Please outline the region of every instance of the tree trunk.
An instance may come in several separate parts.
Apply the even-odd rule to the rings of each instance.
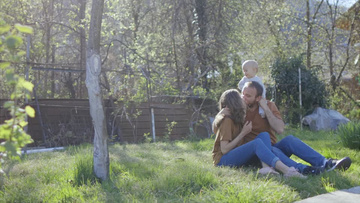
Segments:
[[[86,68],[86,38],[85,25],[86,5],[86,0],[78,0],[80,4],[80,7],[78,15],[79,15],[79,20],[80,28],[79,26],[80,38],[80,68],[81,70],[85,70]],[[81,75],[81,81],[78,86],[79,94],[78,98],[83,98],[83,91],[85,90],[83,85],[84,85],[82,81],[85,81],[83,80],[84,76],[82,72]]]
[[[337,86],[336,81],[335,70],[334,61],[333,57],[334,53],[335,31],[335,27],[336,11],[337,5],[333,5],[335,6],[334,11],[331,4],[327,0],[328,7],[329,7],[331,23],[331,29],[329,32],[328,51],[328,55],[330,75],[330,85],[332,86],[333,90],[335,90]]]
[[[310,20],[310,0],[307,0],[306,3],[306,15],[307,33],[307,48],[306,57],[307,55],[306,61],[306,65],[309,70],[311,66],[311,53],[312,49],[311,45],[312,33],[312,26]]]
[[[311,20],[310,13],[310,0],[307,0],[306,3],[306,15],[307,33],[307,48],[306,57],[307,55],[306,62],[307,68],[310,69],[311,67],[312,61],[312,41],[311,43],[312,38],[312,34],[313,22],[315,22],[315,20],[320,9],[324,0],[321,0],[318,5],[315,12],[314,13],[312,18]]]
[[[86,77],[86,85],[88,89],[88,93],[90,106],[90,113],[92,118],[94,129],[94,158],[93,156],[94,164],[94,172],[97,177],[103,180],[108,179],[109,173],[109,162],[108,143],[105,117],[104,112],[102,96],[100,84],[101,65],[100,50],[100,40],[101,28],[102,16],[104,4],[104,0],[93,0],[92,5],[90,27],[89,34],[89,38],[87,50]]]
[[[201,47],[197,48],[198,58],[200,62],[200,70],[202,75],[204,75],[202,79],[202,87],[207,90],[205,91],[207,92],[209,91],[207,79],[207,72],[206,74],[207,68],[207,47],[206,43],[207,39],[207,13],[206,15],[207,0],[195,0],[195,8],[198,18],[198,25],[199,29],[198,34],[200,46]]]
[[[46,3],[44,2],[45,19],[46,19],[45,27],[46,31],[45,36],[46,40],[45,45],[45,60],[46,68],[49,68],[50,57],[51,37],[51,31],[52,27],[53,15],[54,5],[52,0]],[[48,85],[48,73],[46,70],[44,73],[43,79],[44,77],[44,83],[43,96],[45,97],[52,96],[53,99],[53,96],[51,92],[51,95],[48,95],[48,94],[45,87],[49,86]],[[50,82],[54,84],[54,80]]]
[[[55,96],[55,73],[53,70],[51,73],[51,98],[54,98]],[[54,64],[55,64],[55,53],[56,49],[55,45],[52,45],[52,59],[51,63]]]

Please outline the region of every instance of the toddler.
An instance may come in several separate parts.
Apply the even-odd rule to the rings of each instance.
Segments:
[[[242,64],[242,68],[244,75],[244,77],[239,81],[238,86],[238,87],[241,92],[243,88],[245,83],[247,82],[254,81],[258,82],[263,88],[263,92],[262,97],[266,99],[266,90],[263,83],[262,82],[261,78],[260,78],[256,75],[258,71],[258,64],[256,61],[252,60],[247,60]],[[265,119],[265,113],[263,109],[259,106],[259,113],[263,119],[264,117]]]

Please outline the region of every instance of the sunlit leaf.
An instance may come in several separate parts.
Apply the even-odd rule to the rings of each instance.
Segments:
[[[18,124],[22,127],[24,127],[28,125],[28,122],[24,121],[22,121]]]
[[[25,109],[26,113],[31,117],[34,118],[35,116],[35,110],[30,106],[26,106]]]
[[[0,26],[0,34],[2,34],[9,31],[11,28],[9,25],[3,25],[5,26]]]
[[[22,56],[26,55],[26,51],[19,51],[17,54],[17,56]]]
[[[4,122],[8,125],[9,130],[11,128],[9,126],[13,125],[11,124],[14,123],[14,119],[9,119]]]
[[[15,28],[19,31],[23,33],[32,34],[33,34],[33,29],[32,27],[19,24],[15,24]]]
[[[6,149],[5,148],[3,145],[0,145],[0,152],[4,152],[2,154],[3,157],[6,157],[6,153],[4,153]]]
[[[9,62],[1,62],[0,64],[0,68],[3,69],[9,67],[11,63]]]
[[[0,130],[0,139],[5,139],[6,141],[11,133],[11,129],[6,125],[1,125]]]
[[[22,86],[28,90],[28,91],[32,92],[34,86],[31,82],[25,81],[23,81],[22,84]]]

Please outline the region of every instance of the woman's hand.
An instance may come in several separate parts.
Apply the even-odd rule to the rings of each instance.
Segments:
[[[241,134],[242,132],[244,136],[245,135],[249,134],[252,130],[252,122],[251,121],[247,121],[244,125],[242,129]]]
[[[244,125],[241,131],[237,137],[233,140],[231,142],[227,141],[221,141],[220,144],[221,152],[224,154],[228,153],[230,150],[234,149],[244,136],[251,132],[252,130],[252,123],[251,121],[247,121]]]

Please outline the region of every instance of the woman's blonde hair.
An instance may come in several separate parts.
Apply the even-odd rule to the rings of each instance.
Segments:
[[[230,89],[228,90],[224,91],[219,100],[219,110],[220,110],[226,107],[229,109],[231,114],[230,117],[234,122],[236,124],[242,127],[245,121],[246,107],[246,106],[241,97],[240,92],[236,89]]]

